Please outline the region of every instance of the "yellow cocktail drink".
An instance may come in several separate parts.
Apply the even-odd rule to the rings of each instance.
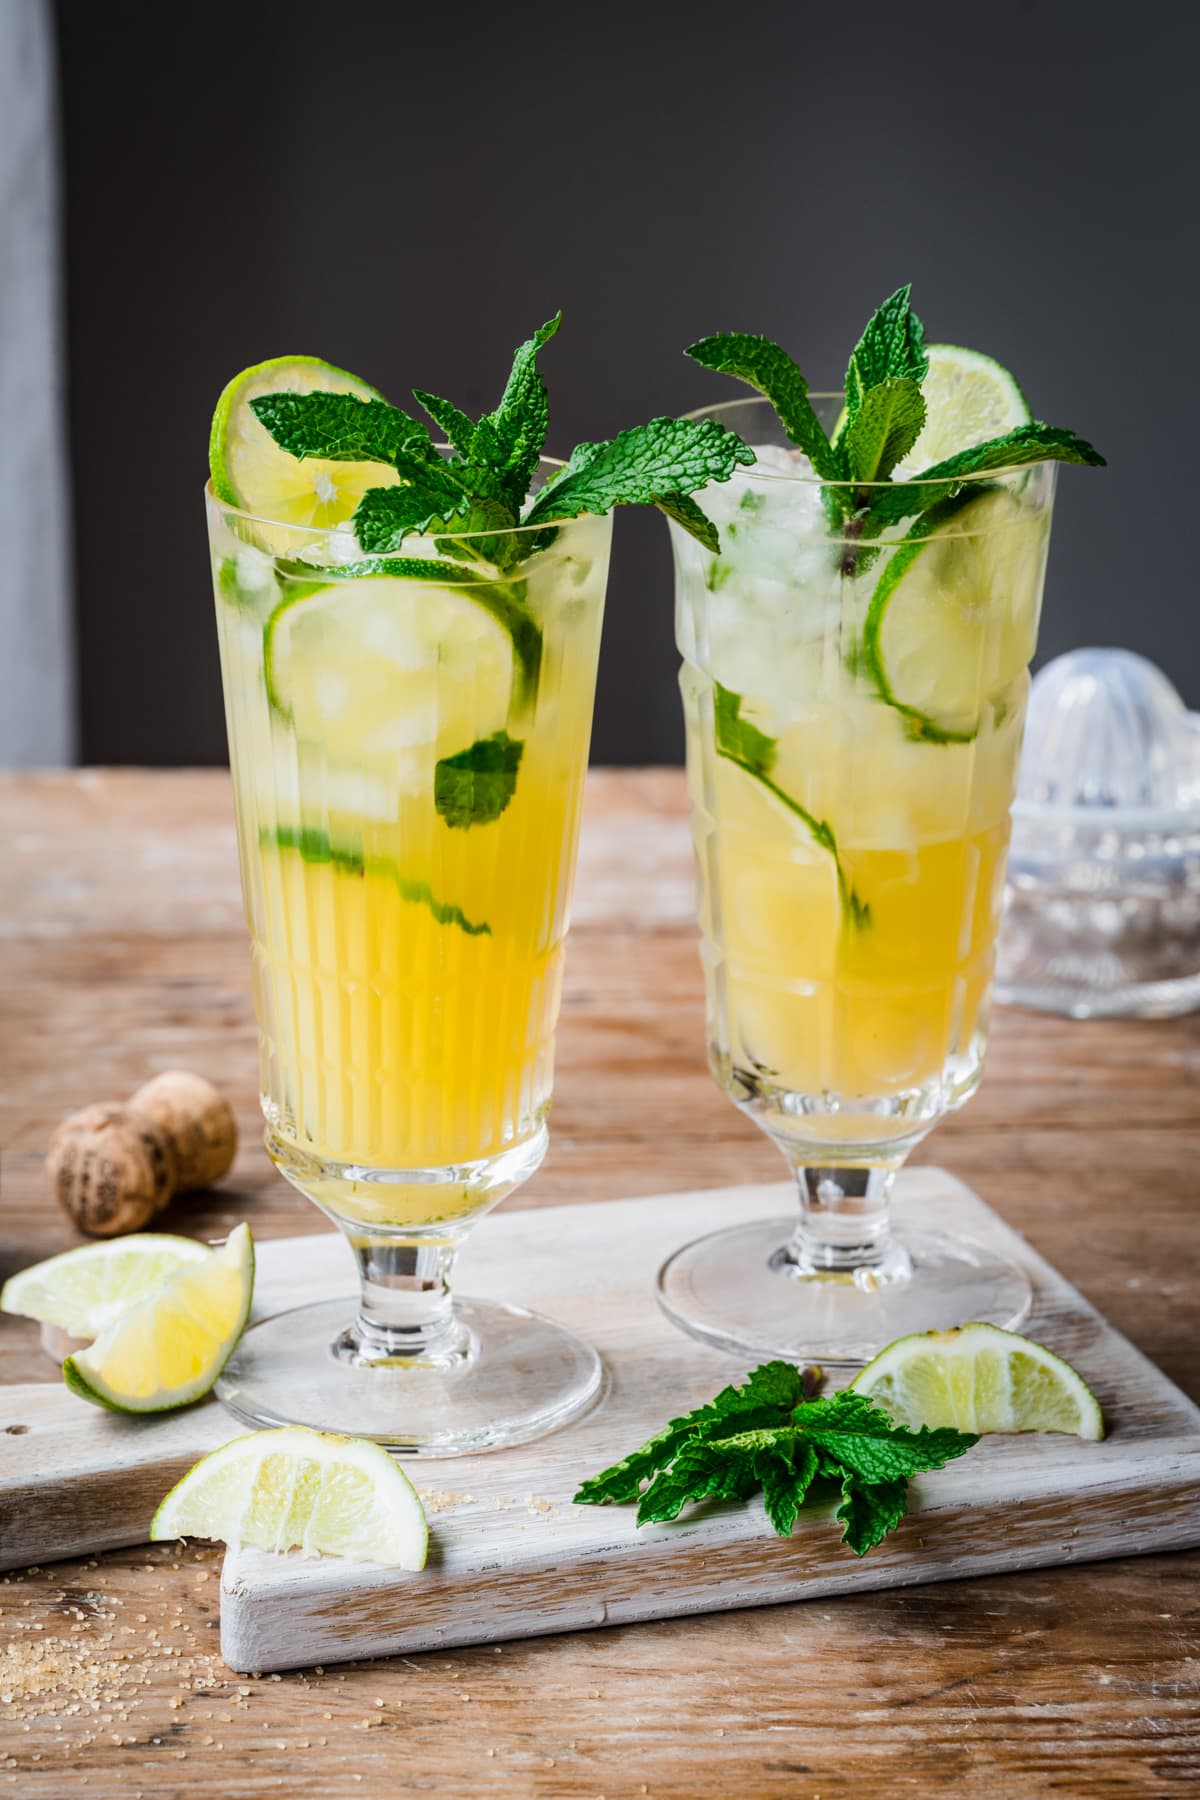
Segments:
[[[551,1091],[553,1041],[590,727],[607,560],[609,521],[588,518],[560,530],[552,547],[522,566],[520,580],[451,586],[407,576],[396,558],[313,577],[300,563],[219,539],[231,521],[215,521],[219,621],[270,1153],[308,1194],[341,1218],[391,1226],[422,1225],[476,1213],[506,1193],[540,1154]]]
[[[676,533],[682,677],[709,1007],[710,1056],[719,1079],[780,1140],[839,1145],[851,1161],[869,1161],[972,1092],[980,1070],[1031,653],[1036,639],[1049,521],[1048,485],[1026,474],[1017,488],[989,482],[927,533],[862,551],[827,527],[817,490],[793,461],[764,449],[760,465],[708,499],[722,526],[722,554],[714,558]]]

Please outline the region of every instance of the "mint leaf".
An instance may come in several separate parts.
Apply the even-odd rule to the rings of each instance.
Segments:
[[[811,1443],[866,1484],[885,1482],[942,1467],[948,1461],[962,1455],[978,1441],[976,1436],[948,1428],[912,1430],[894,1425],[885,1413],[872,1402],[848,1389],[823,1400],[796,1407],[792,1415],[793,1424],[803,1430]]]
[[[319,391],[306,394],[282,392],[264,394],[249,401],[252,410],[283,451],[299,460],[314,458],[394,464],[398,455],[433,452],[428,429],[400,409],[382,400],[363,400],[353,395]]]
[[[993,470],[1004,470],[1047,460],[1103,467],[1106,460],[1088,442],[1067,430],[1031,420],[1001,437],[953,454],[921,472],[912,482],[898,482],[873,498],[864,536],[923,511],[953,495],[965,478]]]
[[[842,1540],[858,1556],[864,1555],[898,1525],[905,1514],[907,1503],[907,1481],[903,1478],[865,1485],[849,1470],[842,1475],[842,1498],[835,1515],[844,1527]]]
[[[894,377],[911,379],[920,384],[927,373],[928,361],[924,346],[924,328],[910,305],[911,284],[906,284],[886,299],[869,321],[850,359],[845,380],[847,409],[851,419],[861,405],[867,391]]]
[[[818,1458],[812,1447],[799,1436],[769,1451],[765,1450],[755,1457],[755,1469],[762,1484],[765,1512],[777,1535],[786,1538],[793,1532],[800,1507],[817,1472]]]
[[[471,460],[489,468],[499,476],[503,491],[515,513],[521,511],[543,448],[548,427],[548,401],[545,386],[537,367],[537,354],[559,330],[562,316],[560,311],[517,349],[508,381],[497,410],[481,419],[472,445]]]
[[[506,570],[515,558],[514,516],[500,499],[468,491],[462,481],[445,472],[460,466],[442,462],[440,469],[430,464],[422,465],[401,456],[397,463],[405,477],[405,486],[367,489],[352,517],[358,541],[366,553],[386,555],[399,549],[409,535],[433,535],[447,538],[439,548],[452,554],[478,557]]]
[[[394,882],[402,900],[426,907],[439,924],[453,925],[469,936],[491,935],[490,925],[485,922],[473,922],[457,905],[440,900],[427,882],[406,877],[390,859],[364,856],[361,847],[337,844],[325,831],[304,827],[262,827],[258,839],[263,845],[297,852],[306,863],[328,865],[339,871],[360,877],[368,873],[382,875]]]
[[[735,434],[716,422],[658,418],[643,426],[631,428],[604,442],[578,445],[564,470],[539,493],[524,519],[527,524],[571,519],[584,514],[605,514],[617,505],[673,503],[677,495],[687,495],[713,481],[727,481],[737,465],[753,463],[753,453]],[[676,510],[674,515],[687,529],[694,529],[687,514]]]
[[[764,336],[739,333],[722,333],[697,341],[684,352],[702,366],[719,373],[726,373],[751,385],[771,402],[790,441],[807,455],[821,479],[833,481],[846,478],[841,456],[830,444],[808,398],[808,382],[787,352]]]
[[[717,528],[695,501],[685,494],[675,494],[661,498],[657,501],[658,509],[685,528],[707,549],[715,555],[719,554],[720,542]]]
[[[743,697],[714,680],[714,701],[715,743],[719,754],[739,764],[746,772],[759,777],[768,776],[774,763],[778,743],[742,716]]]
[[[438,760],[435,767],[435,805],[438,813],[450,828],[466,829],[472,826],[494,822],[506,809],[514,794],[524,745],[502,729],[452,756]]]
[[[762,1414],[765,1422],[784,1423],[793,1406],[803,1401],[819,1381],[819,1370],[801,1369],[779,1360],[758,1367],[741,1387],[727,1386],[710,1402],[670,1422],[659,1433],[617,1463],[584,1482],[575,1496],[576,1503],[597,1504],[637,1500],[642,1482],[669,1463],[682,1445],[694,1435],[714,1430],[731,1421],[734,1430],[754,1416],[754,1425],[761,1423],[757,1415]]]
[[[444,433],[453,448],[462,456],[469,455],[475,435],[476,427],[473,421],[452,402],[427,392],[413,389],[414,397]]]
[[[808,1374],[781,1362],[757,1369],[740,1388],[727,1388],[708,1404],[674,1421],[620,1463],[583,1483],[575,1497],[577,1503],[637,1502],[637,1524],[672,1521],[688,1505],[708,1501],[743,1500],[761,1489],[766,1513],[777,1535],[790,1536],[805,1497],[818,1476],[839,1483],[842,1497],[837,1512],[847,1546],[860,1556],[881,1540],[904,1516],[908,1475],[937,1467],[967,1451],[978,1439],[952,1430],[914,1431],[895,1426],[873,1402],[847,1389],[825,1398],[794,1398],[807,1391]]]
[[[770,1449],[775,1433],[770,1430],[756,1430],[725,1439],[692,1438],[683,1445],[671,1467],[658,1473],[638,1502],[637,1523],[668,1522],[676,1518],[684,1506],[708,1499],[746,1499],[762,1485],[754,1467],[754,1457]]]
[[[857,483],[872,483],[886,480],[895,466],[912,449],[925,423],[926,407],[918,382],[910,377],[892,377],[867,390],[844,435],[842,442],[851,477]]]
[[[844,921],[856,929],[866,928],[870,921],[870,906],[860,900],[845,875],[833,830],[827,821],[819,819],[775,782],[772,774],[778,743],[742,716],[743,697],[714,681],[714,737],[717,753],[759,781],[773,796],[802,822],[818,846],[829,853],[834,860]]]

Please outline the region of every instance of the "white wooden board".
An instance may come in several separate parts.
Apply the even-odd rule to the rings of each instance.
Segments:
[[[498,1214],[485,1221],[461,1257],[461,1290],[522,1303],[568,1322],[598,1345],[609,1373],[604,1400],[584,1421],[539,1443],[487,1456],[410,1465],[431,1511],[431,1563],[421,1575],[246,1552],[225,1559],[221,1644],[233,1667],[265,1670],[827,1594],[838,1591],[1200,1544],[1200,1412],[976,1197],[945,1172],[919,1168],[900,1175],[896,1205],[915,1224],[959,1231],[1023,1261],[1036,1287],[1029,1330],[1077,1363],[1098,1391],[1112,1430],[1099,1447],[1050,1436],[987,1441],[950,1469],[914,1483],[914,1511],[888,1544],[861,1561],[842,1548],[827,1516],[806,1510],[790,1543],[772,1535],[757,1502],[635,1532],[630,1509],[572,1507],[577,1482],[750,1366],[689,1340],[661,1316],[652,1298],[652,1277],[663,1257],[683,1241],[724,1224],[789,1211],[793,1199],[786,1184]],[[244,1429],[213,1402],[155,1421],[126,1420],[90,1408],[53,1383],[0,1388],[0,1568],[143,1541],[156,1502],[195,1458]],[[325,1235],[262,1244],[255,1312],[259,1315],[353,1288],[350,1253]]]
[[[246,1551],[227,1555],[222,1584],[222,1653],[239,1670],[267,1670],[460,1645],[979,1573],[1200,1545],[1200,1412],[974,1195],[942,1171],[919,1169],[900,1177],[897,1205],[915,1222],[972,1236],[1024,1262],[1035,1285],[1035,1304],[1027,1330],[1073,1360],[1097,1389],[1111,1432],[1099,1446],[1051,1435],[987,1440],[958,1463],[914,1483],[912,1513],[887,1544],[860,1561],[842,1546],[827,1509],[804,1509],[792,1540],[777,1540],[755,1501],[636,1530],[630,1508],[572,1506],[578,1481],[634,1446],[669,1417],[707,1398],[749,1366],[696,1344],[662,1318],[650,1295],[653,1272],[671,1248],[718,1225],[789,1210],[787,1187],[731,1190],[521,1213],[484,1224],[463,1288],[522,1301],[569,1322],[599,1347],[610,1375],[605,1397],[587,1419],[538,1443],[483,1457],[410,1466],[431,1513],[431,1561],[419,1574]]]

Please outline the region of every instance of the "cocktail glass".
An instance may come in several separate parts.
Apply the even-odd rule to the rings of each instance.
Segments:
[[[698,496],[722,532],[718,556],[672,525],[710,1066],[721,1087],[777,1144],[797,1178],[799,1217],[750,1222],[696,1241],[672,1255],[659,1274],[660,1303],[694,1336],[740,1352],[856,1363],[900,1335],[979,1318],[1012,1327],[1027,1313],[1031,1291],[1023,1271],[988,1249],[892,1223],[888,1199],[899,1167],[935,1124],[974,1093],[982,1070],[1012,802],[1043,584],[1055,473],[1052,462],[976,479],[938,513],[900,523],[871,545],[844,526],[809,466],[789,451],[771,405],[755,398],[710,409],[761,451],[758,464]],[[841,398],[814,398],[832,427]]]
[[[250,930],[267,1150],[281,1172],[332,1219],[354,1249],[360,1296],[298,1308],[250,1327],[217,1389],[226,1406],[256,1426],[295,1422],[372,1437],[400,1451],[447,1455],[531,1439],[578,1415],[600,1391],[600,1360],[574,1333],[517,1306],[451,1297],[453,1259],[478,1220],[535,1171],[546,1151],[555,1037],[610,544],[610,519],[589,517],[539,533],[474,534],[466,544],[406,539],[402,558],[363,558],[347,526],[323,532],[250,517],[214,498],[207,501],[245,912]],[[468,559],[478,579],[443,578],[427,559]]]

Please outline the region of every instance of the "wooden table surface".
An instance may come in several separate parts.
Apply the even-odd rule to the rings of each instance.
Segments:
[[[1200,1784],[1200,1554],[1160,1556],[583,1634],[258,1681],[232,1678],[217,1655],[218,1550],[152,1548],[30,1570],[0,1584],[0,1795],[118,1797],[396,1796],[722,1796],[1045,1795],[1175,1795]],[[155,1071],[190,1066],[222,1084],[237,1109],[243,1144],[230,1182],[173,1208],[166,1228],[213,1235],[245,1215],[259,1237],[323,1229],[324,1220],[274,1174],[259,1143],[254,1030],[227,777],[219,773],[83,773],[0,777],[4,857],[0,906],[0,1276],[77,1241],[42,1189],[40,1160],[54,1122],[88,1100],[124,1096]],[[964,1177],[1194,1398],[1200,1399],[1195,1174],[1200,1158],[1200,1020],[1080,1024],[1001,1009],[982,1093],[921,1152]],[[716,1088],[706,1071],[682,779],[676,771],[599,772],[591,783],[559,1041],[551,1155],[510,1206],[534,1206],[779,1177],[777,1154]],[[54,1379],[31,1326],[0,1319],[0,1380]]]

